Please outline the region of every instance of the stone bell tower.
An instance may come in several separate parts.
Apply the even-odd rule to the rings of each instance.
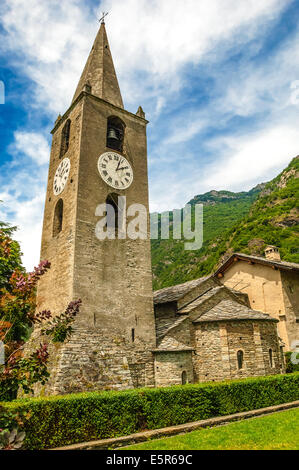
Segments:
[[[82,307],[74,325],[74,334],[67,343],[53,348],[50,365],[51,377],[43,392],[48,394],[65,393],[87,390],[120,389],[154,385],[154,376],[152,351],[155,347],[155,332],[149,235],[146,239],[119,238],[101,240],[96,237],[96,227],[100,217],[96,214],[98,205],[111,203],[118,212],[118,196],[125,196],[127,207],[133,204],[143,204],[148,214],[148,187],[146,122],[141,106],[135,115],[124,109],[104,24],[102,23],[83,72],[70,107],[55,123],[50,161],[42,240],[41,259],[51,261],[51,270],[39,281],[37,301],[39,311],[49,309],[56,314],[63,312],[70,300],[82,299]]]

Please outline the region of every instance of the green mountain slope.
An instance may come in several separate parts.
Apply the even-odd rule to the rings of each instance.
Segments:
[[[204,243],[202,249],[197,251],[184,251],[184,240],[152,240],[152,257],[154,290],[197,278],[211,273],[217,265],[235,251],[239,251],[250,254],[263,255],[263,251],[266,245],[273,244],[280,248],[283,260],[299,262],[299,236],[298,232],[299,212],[299,157],[296,157],[282,173],[269,183],[260,185],[248,192],[236,193],[225,191],[212,191],[203,195],[196,196],[190,203],[202,203],[204,207]]]
[[[197,276],[198,266],[204,263],[205,268],[204,273],[211,271],[215,263],[216,259],[207,256],[209,247],[219,237],[244,218],[249,213],[253,203],[256,199],[263,186],[262,185],[248,192],[236,193],[225,191],[212,191],[203,195],[197,196],[188,203],[194,205],[200,203],[204,205],[204,242],[202,250],[192,251],[185,251],[184,246],[184,240],[163,240],[152,240],[152,256],[154,283],[154,288],[157,289],[172,285],[192,279]]]

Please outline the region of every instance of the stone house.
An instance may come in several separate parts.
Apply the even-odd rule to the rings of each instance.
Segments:
[[[296,345],[299,341],[299,264],[282,261],[277,247],[269,246],[265,251],[265,258],[238,253],[233,254],[216,272],[215,276],[221,283],[227,287],[248,295],[249,301],[251,308],[268,313],[279,321],[278,328],[279,335],[284,344],[285,351],[296,349]]]
[[[197,382],[214,381],[280,373],[284,369],[282,352],[277,335],[277,326],[278,320],[264,313],[250,309],[248,295],[233,291],[220,283],[217,279],[212,276],[157,291],[154,296],[157,344],[157,348],[154,352],[155,360],[155,378],[156,386],[163,386]]]

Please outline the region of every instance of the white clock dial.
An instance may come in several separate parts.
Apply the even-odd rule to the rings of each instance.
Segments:
[[[130,187],[133,181],[133,170],[130,164],[126,158],[116,153],[112,152],[107,152],[99,157],[98,162],[98,170],[103,180],[110,186],[115,189],[126,189]]]
[[[71,166],[69,158],[64,158],[58,167],[54,177],[53,190],[55,196],[61,194],[65,187],[69,176]]]

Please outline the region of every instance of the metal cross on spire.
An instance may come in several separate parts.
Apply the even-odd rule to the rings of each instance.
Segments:
[[[102,12],[102,16],[99,20],[100,23],[104,24],[105,22],[105,17],[110,13],[106,12]]]

